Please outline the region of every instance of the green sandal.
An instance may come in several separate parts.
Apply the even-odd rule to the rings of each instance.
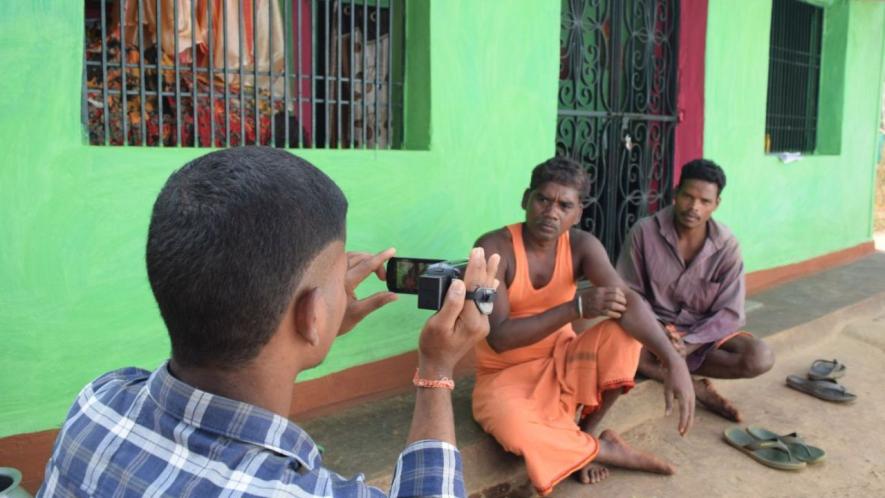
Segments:
[[[737,425],[724,430],[724,438],[728,443],[762,464],[780,470],[799,470],[806,467],[806,463],[795,458],[785,444],[777,440],[758,440]]]
[[[783,435],[779,435],[760,426],[754,426],[752,425],[747,428],[747,432],[756,439],[766,441],[779,441],[786,445],[790,452],[797,460],[810,464],[816,464],[826,459],[826,452],[818,447],[809,445],[795,432]]]
[[[835,403],[849,403],[854,401],[857,397],[855,394],[848,392],[846,388],[835,380],[811,380],[795,375],[789,375],[786,379],[787,386],[792,388],[818,398]]]
[[[807,373],[807,378],[811,380],[834,380],[843,376],[846,372],[846,366],[834,358],[832,361],[828,360],[818,359],[813,362]]]

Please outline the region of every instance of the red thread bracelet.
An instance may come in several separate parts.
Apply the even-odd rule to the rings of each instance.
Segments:
[[[425,388],[442,388],[450,390],[453,390],[455,385],[453,380],[447,377],[437,380],[424,379],[419,377],[418,369],[416,369],[412,382],[416,387]]]

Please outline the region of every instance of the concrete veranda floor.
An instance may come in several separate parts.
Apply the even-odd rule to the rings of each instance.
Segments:
[[[722,431],[733,424],[699,408],[691,434],[682,439],[675,430],[676,418],[661,416],[661,385],[646,381],[611,412],[611,421],[630,444],[668,459],[678,467],[677,475],[665,477],[613,469],[609,479],[589,488],[568,479],[555,490],[553,497],[601,496],[612,497],[683,497],[736,496],[797,497],[885,496],[885,432],[880,430],[885,410],[885,309],[885,254],[878,253],[852,264],[820,273],[753,296],[762,306],[749,314],[747,328],[765,339],[778,356],[774,369],[757,379],[714,382],[722,394],[736,402],[745,420],[741,425],[759,424],[781,434],[795,431],[828,453],[826,461],[797,472],[781,471],[762,466],[722,441]],[[825,402],[788,388],[783,381],[788,374],[803,374],[811,362],[816,358],[837,358],[848,366],[847,374],[839,381],[859,397],[852,405],[839,405]],[[636,413],[655,413],[659,416],[638,417]]]
[[[651,382],[643,383],[629,402],[615,407],[611,419],[629,443],[670,460],[679,468],[676,476],[664,477],[613,469],[609,479],[590,488],[570,480],[557,487],[553,497],[601,496],[612,497],[679,497],[742,496],[789,497],[885,496],[885,432],[880,430],[885,410],[885,390],[881,389],[885,375],[885,254],[878,253],[854,263],[796,281],[752,297],[761,306],[749,314],[747,328],[765,339],[778,356],[774,369],[757,379],[714,382],[722,394],[736,402],[745,420],[741,425],[761,424],[778,433],[796,432],[828,453],[826,461],[797,472],[781,471],[762,466],[722,441],[722,431],[733,424],[700,408],[690,435],[682,439],[675,430],[675,418],[660,415],[639,419],[635,413],[661,413],[662,386]],[[811,362],[817,358],[837,358],[849,367],[841,382],[859,397],[852,405],[830,404],[784,386],[787,374],[803,374]]]
[[[613,469],[609,479],[598,485],[587,487],[571,481],[561,484],[552,496],[559,497],[595,496],[618,497],[678,497],[743,496],[788,497],[885,496],[885,431],[881,430],[885,405],[885,391],[881,388],[885,370],[885,295],[880,295],[813,321],[773,335],[766,339],[778,357],[773,370],[755,380],[715,381],[719,391],[738,405],[744,418],[742,425],[759,424],[781,434],[795,431],[828,453],[826,461],[797,472],[785,472],[762,466],[725,443],[722,438],[722,431],[733,424],[700,409],[692,431],[683,439],[676,433],[674,416],[647,418],[621,433],[634,446],[666,458],[679,468],[677,475],[665,477]],[[825,402],[786,387],[783,381],[788,374],[803,374],[811,362],[818,358],[837,358],[848,365],[847,374],[839,381],[859,397],[852,405],[839,405]],[[622,410],[661,411],[661,385],[647,382],[630,404],[616,407]],[[624,418],[619,411],[612,414],[614,419]]]

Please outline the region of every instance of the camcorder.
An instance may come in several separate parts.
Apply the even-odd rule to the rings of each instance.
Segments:
[[[467,264],[466,260],[451,261],[432,259],[392,257],[387,264],[387,288],[392,292],[406,294],[416,294],[418,298],[418,308],[437,311],[441,308],[453,279],[463,279]],[[466,293],[466,298],[474,301],[481,313],[488,315],[492,311],[496,293],[494,289],[486,288],[477,288]]]

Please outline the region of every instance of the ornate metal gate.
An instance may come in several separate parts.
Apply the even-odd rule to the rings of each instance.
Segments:
[[[612,260],[616,259],[625,236],[634,222],[670,203],[673,166],[673,138],[677,118],[675,106],[678,27],[678,0],[562,0],[558,120],[556,144],[557,154],[572,157],[587,167],[591,180],[590,199],[584,209],[581,227],[595,234],[602,241]]]

